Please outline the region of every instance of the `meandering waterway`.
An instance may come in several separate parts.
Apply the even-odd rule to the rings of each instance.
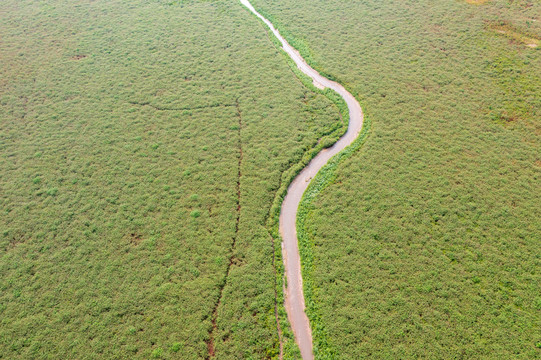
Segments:
[[[314,358],[312,348],[312,336],[309,321],[305,311],[305,304],[303,292],[301,267],[296,227],[297,212],[301,199],[311,180],[317,173],[331,158],[349,145],[359,136],[363,123],[363,115],[361,107],[357,100],[343,86],[320,75],[317,71],[310,67],[300,55],[298,51],[288,44],[271,22],[256,11],[248,0],[240,0],[240,2],[265,23],[282,44],[282,48],[291,58],[302,72],[311,77],[317,87],[322,88],[329,88],[337,92],[346,101],[349,111],[349,123],[347,132],[331,147],[323,150],[303,169],[290,185],[281,207],[280,222],[280,232],[283,240],[282,248],[287,286],[285,293],[285,308],[303,359],[310,360]]]

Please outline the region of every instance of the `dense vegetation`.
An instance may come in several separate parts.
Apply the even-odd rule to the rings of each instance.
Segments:
[[[314,67],[343,83],[361,102],[373,125],[364,147],[323,174],[333,181],[321,191],[324,177],[311,188],[318,196],[306,198],[299,226],[300,236],[309,238],[303,246],[303,271],[307,290],[318,355],[347,359],[372,358],[459,358],[528,359],[540,357],[541,301],[540,255],[541,231],[540,190],[541,152],[541,50],[536,45],[541,37],[541,3],[533,1],[489,1],[479,6],[465,1],[436,1],[254,0],[254,6],[270,19]]]
[[[308,89],[296,76],[258,21],[237,2],[225,1],[31,1],[2,1],[0,68],[0,359],[52,358],[172,358],[193,359],[213,357],[223,359],[276,357],[279,349],[275,310],[276,303],[285,350],[295,354],[281,304],[280,259],[265,225],[271,208],[300,160],[322,135],[341,130],[342,121],[335,105],[324,96]]]

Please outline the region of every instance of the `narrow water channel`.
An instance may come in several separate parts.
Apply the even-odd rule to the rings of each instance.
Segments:
[[[312,360],[314,357],[312,349],[312,336],[309,321],[305,311],[305,304],[303,292],[301,267],[296,227],[297,212],[302,196],[313,178],[317,173],[331,158],[349,145],[359,136],[363,123],[363,115],[361,107],[357,100],[341,85],[322,76],[308,65],[296,49],[289,45],[276,29],[271,22],[256,11],[248,0],[240,0],[240,2],[265,23],[282,44],[282,48],[296,64],[301,71],[313,79],[315,85],[321,88],[329,88],[335,91],[344,98],[349,110],[349,123],[347,132],[331,147],[323,150],[303,169],[290,185],[281,207],[279,226],[283,242],[282,248],[287,286],[285,293],[285,307],[298,345],[300,349],[303,360]]]

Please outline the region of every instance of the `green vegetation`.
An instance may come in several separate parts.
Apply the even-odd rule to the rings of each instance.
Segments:
[[[363,148],[330,167],[316,178],[303,202],[298,231],[303,243],[303,274],[318,358],[453,358],[532,359],[540,356],[541,288],[539,246],[541,239],[540,185],[541,155],[541,51],[522,40],[541,38],[540,2],[492,0],[476,6],[463,1],[392,1],[254,0],[254,6],[272,21],[312,66],[340,81],[357,96],[372,122],[370,134]],[[496,32],[493,24],[503,24],[507,33]]]
[[[282,307],[282,271],[277,223],[280,202],[290,181],[321,148],[331,145],[344,129],[345,105],[330,91],[320,91],[288,61],[264,27],[236,1],[88,1],[3,1],[0,94],[0,359],[73,358],[199,359],[277,358],[280,338],[287,358],[299,358]],[[307,302],[318,358],[534,358],[539,356],[541,319],[540,238],[541,100],[540,3],[532,1],[435,1],[255,0],[254,5],[270,19],[315,68],[344,84],[360,100],[372,123],[353,146],[332,161],[311,184],[298,214]]]
[[[59,0],[43,2],[10,0],[1,3],[0,29],[2,33],[0,95],[0,359],[69,358],[201,359],[213,354],[217,359],[276,358],[279,350],[278,317],[286,356],[298,357],[282,306],[282,274],[279,244],[269,236],[278,203],[289,180],[318,149],[331,143],[344,128],[342,103],[304,85],[306,78],[297,76],[259,22],[236,1],[104,1],[74,2]]]

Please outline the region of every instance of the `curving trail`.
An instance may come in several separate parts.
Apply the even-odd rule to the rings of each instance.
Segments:
[[[255,10],[248,0],[239,1],[267,25],[282,44],[283,49],[297,65],[300,70],[313,79],[314,85],[320,88],[329,88],[335,91],[344,98],[349,110],[349,123],[347,132],[331,147],[323,150],[300,172],[290,185],[281,207],[280,222],[280,232],[283,240],[282,247],[287,283],[285,294],[285,307],[298,345],[299,345],[303,360],[310,360],[314,358],[312,348],[312,336],[308,318],[305,312],[305,306],[302,283],[301,267],[296,227],[297,210],[303,195],[311,180],[317,173],[331,158],[349,145],[359,136],[363,123],[363,115],[361,107],[357,100],[341,85],[322,76],[308,65],[298,52],[283,38],[270,21],[265,18]]]

